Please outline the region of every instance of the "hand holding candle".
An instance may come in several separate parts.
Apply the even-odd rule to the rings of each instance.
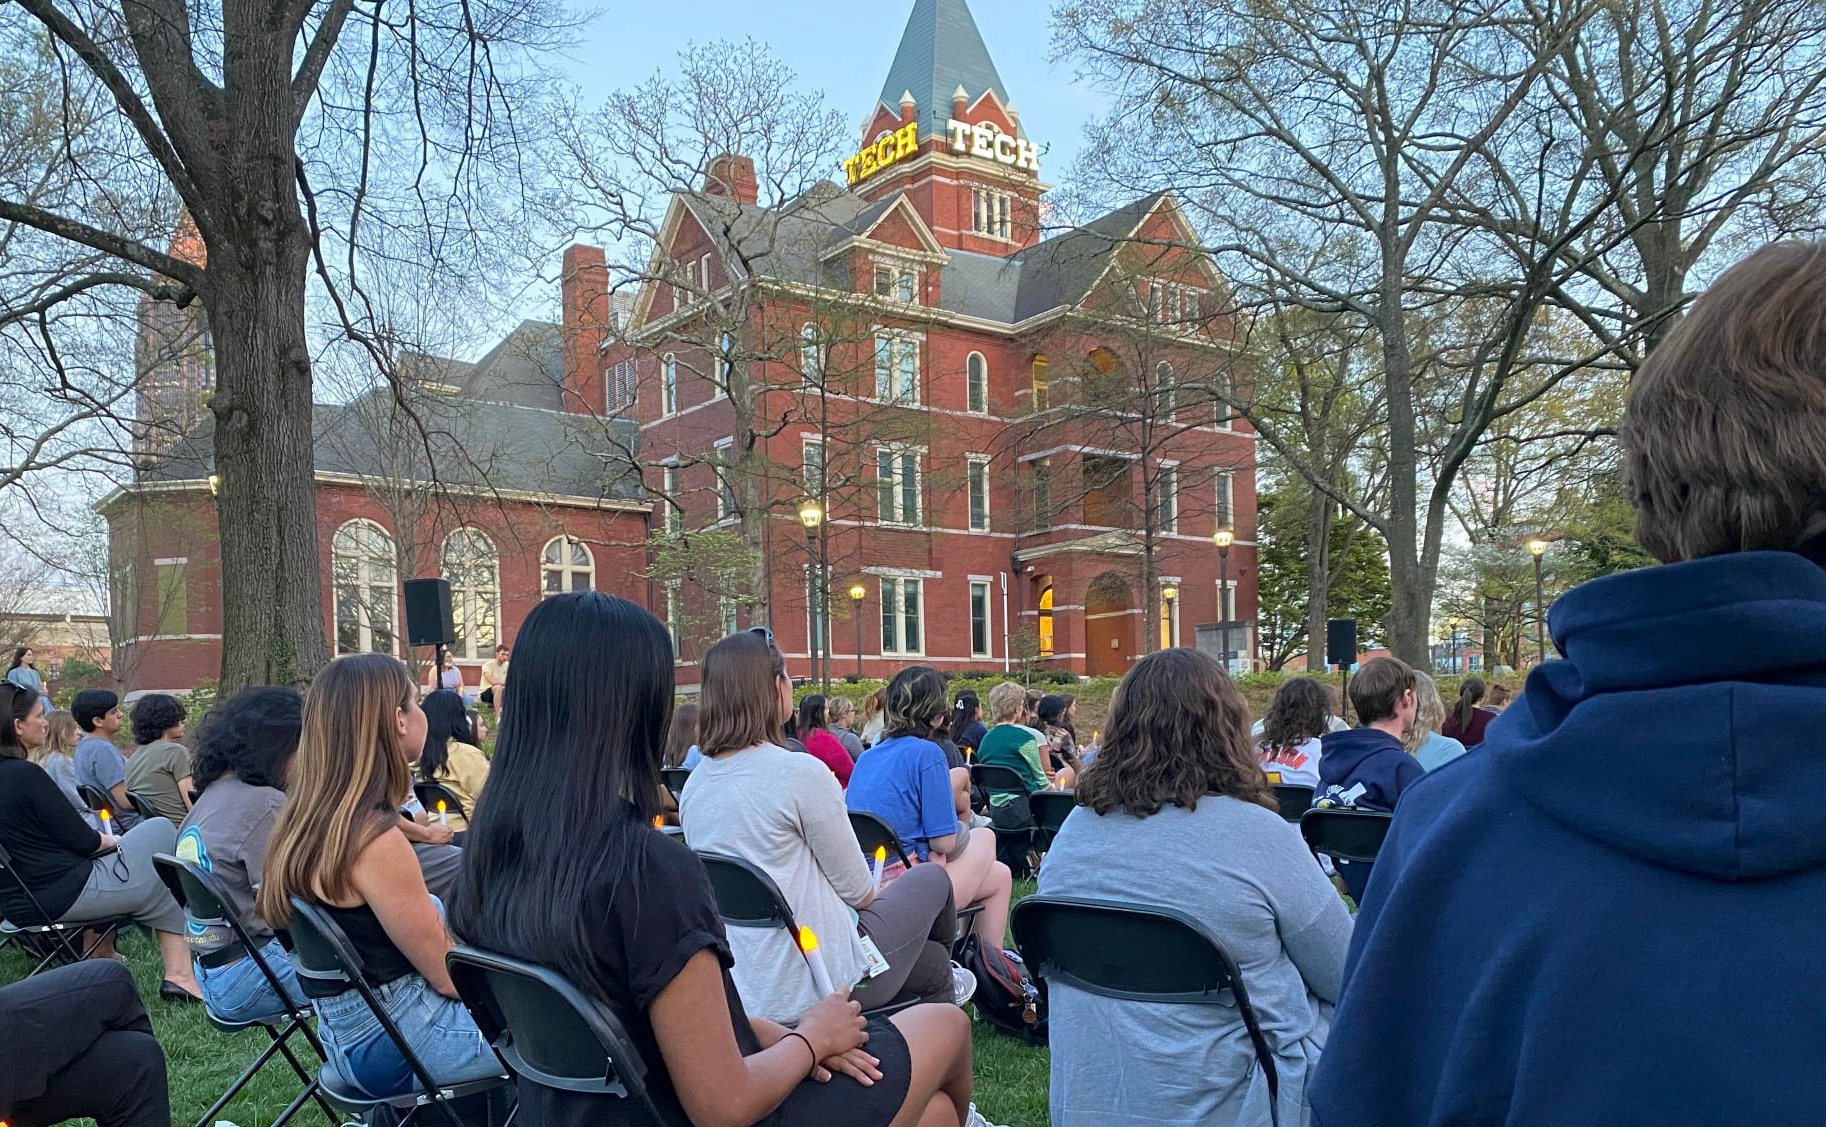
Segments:
[[[873,892],[879,894],[881,887],[887,852],[885,846],[876,846],[871,867]]]
[[[814,932],[808,927],[801,926],[798,935],[799,946],[808,964],[816,990],[820,998],[828,997],[836,992],[818,947],[818,941]]]

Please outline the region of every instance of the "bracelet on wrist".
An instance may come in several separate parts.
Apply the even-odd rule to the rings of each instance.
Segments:
[[[818,1054],[807,1037],[796,1031],[788,1031],[784,1037],[799,1039],[806,1047],[812,1056],[812,1068],[814,1069],[818,1066],[819,1062]]]

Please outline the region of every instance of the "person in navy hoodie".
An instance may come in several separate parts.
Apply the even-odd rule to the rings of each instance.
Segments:
[[[1314,803],[1376,811],[1393,811],[1407,788],[1427,773],[1402,744],[1413,723],[1417,708],[1414,673],[1407,664],[1389,656],[1368,661],[1350,682],[1349,697],[1361,727],[1323,735],[1319,767],[1320,784]],[[1336,868],[1352,898],[1361,903],[1372,865],[1339,861]]]
[[[1809,735],[1826,731],[1826,243],[1770,245],[1725,273],[1645,361],[1629,388],[1621,438],[1639,545],[1666,565],[1602,577],[1566,593],[1548,614],[1559,659],[1532,670],[1521,699],[1492,723],[1483,749],[1431,772],[1406,795],[1380,854],[1355,931],[1341,999],[1310,1098],[1318,1127],[1475,1127],[1497,1125],[1706,1127],[1820,1122],[1819,1079],[1825,1053],[1826,755]]]

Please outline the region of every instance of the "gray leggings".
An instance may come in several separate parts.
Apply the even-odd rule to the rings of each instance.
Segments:
[[[859,912],[859,927],[880,949],[890,968],[886,973],[860,982],[850,995],[866,1010],[906,1001],[949,1002],[953,1000],[950,951],[957,929],[951,877],[941,864],[918,864],[885,888],[868,907]]]
[[[172,854],[176,848],[177,830],[167,818],[154,818],[141,823],[118,838],[118,851],[94,858],[92,872],[83,890],[59,922],[74,923],[125,918],[159,931],[183,936],[186,929],[184,914],[153,867],[154,854]]]

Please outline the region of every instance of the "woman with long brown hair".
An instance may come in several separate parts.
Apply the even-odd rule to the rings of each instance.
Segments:
[[[383,1007],[434,1077],[446,1084],[500,1074],[501,1066],[457,996],[444,962],[452,943],[437,902],[428,891],[411,844],[400,829],[399,807],[412,791],[406,748],[421,748],[428,726],[406,666],[389,655],[364,653],[335,660],[317,677],[306,699],[301,733],[286,795],[269,844],[256,908],[262,918],[277,929],[291,921],[291,896],[322,906],[349,938]],[[308,979],[300,984],[312,998],[328,1060],[346,1082],[376,1098],[412,1090],[416,1080],[355,989],[326,995]]]
[[[1178,647],[1145,656],[1125,676],[1112,697],[1102,750],[1077,781],[1077,801],[1046,857],[1039,884],[1041,894],[1089,898],[1186,913],[1222,942],[1236,961],[1277,1063],[1279,1127],[1302,1127],[1307,1121],[1305,1090],[1318,1061],[1341,984],[1352,920],[1292,826],[1281,819],[1250,739],[1247,704],[1216,660],[1197,650]],[[1269,1092],[1248,1034],[1233,1008],[1129,1001],[1094,995],[1055,980],[1051,990],[1051,1110],[1054,1127],[1138,1127],[1168,1122],[1267,1125],[1274,1121]]]

